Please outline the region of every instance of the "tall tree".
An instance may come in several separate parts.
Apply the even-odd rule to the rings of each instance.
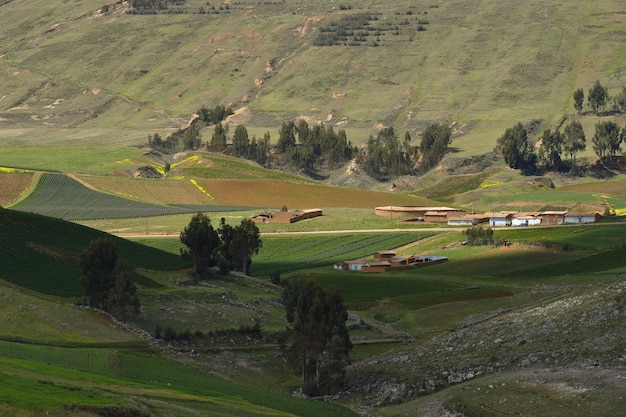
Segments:
[[[233,149],[235,156],[245,158],[249,158],[250,154],[250,142],[247,129],[244,125],[241,124],[236,126],[233,136],[232,140],[233,144]]]
[[[541,157],[546,167],[550,169],[559,169],[561,164],[561,155],[563,148],[563,144],[565,140],[565,134],[561,132],[557,129],[553,131],[546,129],[543,134],[540,150]]]
[[[426,172],[435,166],[443,157],[447,151],[451,139],[452,129],[442,124],[431,124],[426,128],[422,134],[420,146],[420,152],[422,156],[421,171]]]
[[[209,218],[201,212],[192,217],[190,222],[180,234],[180,241],[188,248],[181,251],[182,255],[190,257],[193,262],[195,274],[202,278],[208,275],[208,268],[215,265],[217,261],[217,255],[220,249],[221,241],[217,232],[213,227]]]
[[[81,282],[90,305],[107,311],[122,319],[126,319],[128,315],[133,315],[139,313],[139,303],[136,293],[136,288],[129,275],[123,268],[122,262],[118,255],[117,249],[112,239],[108,238],[100,238],[94,241],[81,253],[79,263],[83,276]]]
[[[601,121],[595,124],[595,132],[592,141],[594,151],[599,158],[610,155],[613,156],[619,150],[622,139],[618,125],[612,121]]]
[[[81,284],[85,290],[86,295],[91,305],[98,308],[106,309],[108,296],[109,291],[115,286],[115,278],[117,274],[121,273],[122,267],[122,263],[118,256],[117,249],[113,242],[110,238],[100,238],[92,242],[81,254],[79,263],[83,276]]]
[[[621,92],[618,95],[614,97],[613,101],[613,105],[616,111],[618,111],[622,113],[626,113],[626,87],[622,86]]]
[[[341,298],[337,290],[333,288],[325,291],[315,280],[303,278],[298,278],[283,281],[282,299],[286,309],[287,328],[288,340],[283,345],[283,351],[291,364],[300,372],[302,391],[308,395],[314,395],[331,393],[341,382],[344,367],[348,360],[352,346],[345,323],[347,319],[347,314]]]
[[[220,121],[215,126],[208,148],[214,151],[220,152],[226,148],[227,144],[228,125],[224,126]]]
[[[584,102],[584,93],[582,88],[578,88],[574,93],[573,96],[574,102],[574,106],[575,110],[579,113],[582,111]]]
[[[277,143],[277,148],[281,153],[285,153],[296,145],[296,132],[295,125],[293,121],[283,121],[279,130],[279,137]]]
[[[563,148],[564,152],[570,156],[571,162],[571,168],[574,168],[576,164],[575,158],[577,153],[586,149],[586,138],[582,124],[576,120],[567,125],[564,130],[565,138],[564,137]]]
[[[201,137],[199,127],[195,124],[193,124],[186,129],[185,130],[182,138],[183,144],[183,150],[188,150],[195,149],[199,148],[202,142],[202,138]]]
[[[518,123],[511,128],[507,128],[501,137],[497,140],[496,151],[501,153],[506,163],[510,168],[519,169],[525,174],[530,174],[535,170],[536,166],[537,157],[534,152],[533,146],[528,139],[527,132],[522,123]]]
[[[601,84],[597,79],[593,86],[588,93],[588,103],[591,108],[596,115],[606,104],[609,97],[607,88],[601,85]]]
[[[242,273],[246,274],[248,270],[252,255],[257,254],[262,245],[262,241],[260,238],[260,233],[258,228],[254,222],[250,219],[243,219],[240,225],[236,226],[232,231],[232,238],[229,245],[228,252],[232,258],[235,269],[240,270],[236,263],[238,260]]]

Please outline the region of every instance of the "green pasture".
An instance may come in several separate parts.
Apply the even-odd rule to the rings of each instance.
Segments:
[[[103,236],[102,232],[56,219],[10,210],[0,210],[0,222],[4,239],[0,239],[3,255],[1,261],[0,278],[29,289],[44,293],[65,296],[79,296],[82,292],[80,281],[81,275],[78,264],[78,257],[91,241]],[[185,265],[179,256],[134,243],[123,239],[115,238],[115,242],[123,262],[130,269],[141,267],[159,270],[177,269]],[[136,277],[142,285],[149,287],[154,285],[150,280]]]
[[[0,342],[0,363],[3,368],[0,384],[4,387],[0,396],[3,404],[15,405],[33,411],[43,409],[52,409],[69,404],[117,405],[121,407],[147,409],[159,414],[177,411],[175,415],[190,416],[202,412],[218,415],[245,416],[276,416],[280,415],[311,416],[329,413],[340,416],[355,415],[345,408],[328,403],[304,400],[241,386],[209,374],[201,369],[170,360],[154,351],[146,354],[122,350],[88,349],[65,348]]]
[[[340,261],[368,257],[378,250],[388,250],[414,242],[419,238],[417,234],[411,233],[361,233],[357,234],[344,234],[337,236],[310,236],[276,237],[263,238],[263,246],[259,252],[253,259],[251,270],[253,276],[268,276],[274,273],[281,273],[306,269],[326,265],[329,269],[335,263]]]
[[[76,172],[106,174],[119,170],[132,170],[147,162],[141,156],[142,150],[124,146],[119,148],[107,147],[91,147],[85,146],[73,147],[69,139],[64,146],[48,147],[40,143],[22,147],[18,145],[14,147],[0,147],[0,163],[4,166],[23,169],[58,172]]]

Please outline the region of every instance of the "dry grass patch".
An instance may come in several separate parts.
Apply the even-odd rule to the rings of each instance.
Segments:
[[[215,204],[214,201],[195,186],[192,182],[187,179],[178,180],[148,179],[141,179],[114,177],[108,177],[80,175],[81,181],[90,185],[98,189],[121,197],[130,198],[144,202],[156,204],[179,204],[200,205]]]
[[[335,207],[358,208],[370,208],[383,205],[434,205],[432,201],[418,196],[342,188],[313,184],[300,184],[282,181],[266,180],[209,180],[200,182],[203,188],[221,204],[225,205],[279,208],[285,205],[289,208],[308,208],[317,207],[322,208]]]
[[[28,188],[33,178],[32,173],[20,173],[4,172],[0,171],[0,206],[4,206],[12,203],[19,199]]]

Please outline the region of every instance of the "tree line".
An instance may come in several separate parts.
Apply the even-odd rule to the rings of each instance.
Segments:
[[[231,227],[223,217],[218,228],[214,228],[209,217],[200,212],[192,217],[190,222],[180,234],[180,241],[187,247],[181,250],[181,254],[184,258],[192,261],[195,275],[200,278],[205,278],[211,275],[211,268],[217,266],[222,274],[231,270],[247,272],[251,263],[251,257],[258,252],[262,245],[259,230],[255,223],[250,219],[243,219],[238,226]]]
[[[231,108],[220,105],[210,108],[203,106],[196,111],[197,121],[183,129],[179,129],[164,138],[157,133],[148,136],[148,145],[157,149],[179,151],[199,149],[203,147],[208,150],[254,161],[267,168],[285,168],[313,173],[334,170],[354,158],[364,172],[382,182],[398,176],[424,174],[438,164],[447,152],[452,138],[452,129],[448,126],[436,123],[427,126],[421,134],[421,140],[418,146],[412,145],[410,132],[405,132],[403,139],[399,139],[393,127],[387,127],[379,130],[375,136],[370,136],[360,150],[348,138],[344,129],[335,130],[334,126],[321,123],[310,125],[305,119],[283,121],[279,129],[276,144],[272,146],[270,133],[266,132],[261,138],[250,136],[246,127],[242,123],[236,126],[231,136],[228,124],[223,123],[226,118],[233,113]],[[209,140],[203,141],[201,133],[201,126],[214,126]]]
[[[522,123],[518,123],[504,132],[497,140],[495,151],[501,154],[506,164],[511,168],[520,170],[523,174],[528,175],[536,173],[540,166],[545,170],[577,172],[576,155],[587,148],[587,140],[582,124],[577,120],[573,120],[565,127],[563,133],[558,129],[545,129],[541,137],[537,151],[531,142],[526,128]],[[601,159],[608,156],[614,156],[621,150],[620,146],[626,139],[626,126],[621,128],[615,121],[606,120],[596,122],[594,134],[591,139],[591,144],[596,155]],[[562,159],[563,155],[569,158],[569,162]]]
[[[509,128],[498,138],[496,146],[494,150],[501,155],[508,166],[514,169],[519,169],[523,174],[528,175],[536,173],[539,168],[555,171],[568,171],[576,174],[579,170],[576,164],[576,155],[587,148],[587,138],[580,120],[574,119],[565,126],[562,133],[559,128],[553,129],[548,128],[544,130],[537,147],[532,143],[527,127],[520,122]],[[591,146],[599,159],[616,156],[621,150],[621,145],[626,139],[626,126],[620,127],[616,122],[609,120],[600,120],[595,125],[594,133],[591,139]],[[589,90],[587,97],[587,106],[594,113],[598,115],[608,107],[610,97],[607,89],[597,80]],[[626,112],[626,87],[623,87],[621,92],[613,98],[611,112]],[[584,107],[585,95],[583,89],[579,88],[573,93],[574,107],[578,114],[582,113]],[[564,161],[563,155],[569,160]]]
[[[365,146],[359,154],[357,158],[360,167],[371,176],[381,181],[385,181],[397,176],[421,174],[425,173],[434,167],[443,157],[447,152],[452,136],[451,128],[441,124],[431,124],[422,132],[419,146],[412,146],[410,133],[406,132],[402,141],[400,141],[393,128],[389,127],[381,129],[376,136],[369,136]]]

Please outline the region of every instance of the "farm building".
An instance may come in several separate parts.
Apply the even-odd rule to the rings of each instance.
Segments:
[[[334,269],[338,270],[361,271],[362,266],[367,264],[368,263],[364,260],[352,260],[348,261],[344,261],[334,264]]]
[[[479,224],[488,222],[489,219],[488,214],[480,214],[458,213],[449,214],[447,220],[447,224],[451,226],[474,226]]]
[[[513,215],[512,221],[512,226],[526,226],[541,225],[541,214],[538,212],[518,212]]]
[[[437,207],[415,206],[384,206],[375,208],[375,214],[379,216],[388,217],[423,219],[427,212],[462,212],[463,210],[447,207]]]
[[[447,223],[447,217],[449,213],[450,212],[444,211],[436,211],[432,210],[434,211],[427,211],[424,215],[424,221],[430,223]]]
[[[504,212],[498,212],[486,213],[489,217],[489,225],[493,227],[502,226],[511,226],[513,217],[516,212],[510,212],[506,211]]]
[[[564,224],[565,220],[565,216],[567,213],[567,211],[545,211],[541,213],[541,225],[560,225]]]
[[[375,252],[373,256],[375,260],[380,261],[390,260],[394,258],[396,256],[396,252],[390,250],[386,250],[384,251],[379,251]]]
[[[567,212],[564,217],[564,223],[569,224],[580,224],[593,223],[601,219],[602,215],[596,212],[594,213],[571,213]]]
[[[261,213],[252,217],[252,220],[258,223],[294,223],[301,220],[322,216],[322,209],[308,209],[306,210],[284,211],[280,211]]]
[[[383,272],[413,268],[430,265],[447,261],[448,257],[438,256],[419,256],[415,255],[399,256],[393,251],[379,251],[374,254],[374,261],[357,260],[351,261],[345,261],[334,264],[334,269],[341,270],[367,272]]]

